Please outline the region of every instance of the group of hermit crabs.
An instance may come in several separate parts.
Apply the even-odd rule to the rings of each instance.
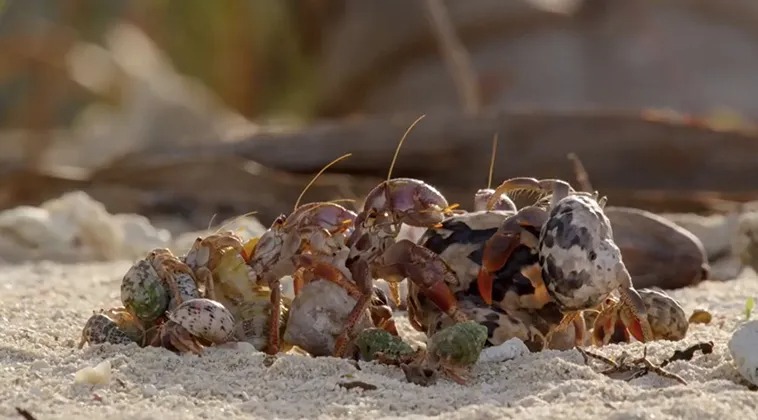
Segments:
[[[574,190],[568,182],[520,177],[507,180],[494,189],[484,189],[475,193],[473,211],[456,210],[438,190],[418,178],[389,178],[370,191],[358,213],[332,202],[316,202],[300,205],[291,214],[279,216],[262,236],[244,240],[231,231],[198,238],[186,255],[177,256],[167,249],[156,249],[134,264],[124,276],[121,288],[122,307],[94,313],[83,329],[81,346],[85,343],[135,343],[200,354],[208,346],[244,341],[271,355],[296,346],[314,355],[329,355],[400,364],[407,374],[435,371],[461,383],[483,348],[519,337],[531,351],[636,340],[645,342],[658,339],[679,340],[687,333],[688,321],[680,304],[659,290],[635,289],[613,237],[610,221],[603,212],[605,197]],[[397,284],[406,279],[409,287],[405,304],[412,327],[428,336],[427,349],[415,351],[400,338],[392,317],[391,303],[401,303]],[[526,191],[537,192],[541,198],[518,210],[509,195]],[[399,238],[401,225],[426,229],[419,241]],[[294,283],[295,300],[283,298],[279,280],[290,275]],[[390,284],[389,297],[373,282],[381,278]],[[346,311],[328,306],[340,300],[351,303]],[[321,308],[304,317],[295,312]]]

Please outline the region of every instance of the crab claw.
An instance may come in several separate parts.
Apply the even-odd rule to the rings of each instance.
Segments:
[[[397,275],[402,275],[419,287],[424,295],[428,297],[438,308],[457,322],[463,322],[469,319],[458,307],[457,299],[448,285],[459,282],[455,273],[436,253],[409,240],[400,240],[388,248],[382,256],[375,261],[375,269],[378,277],[385,278]]]
[[[483,250],[482,264],[477,277],[477,285],[480,295],[486,304],[492,305],[492,293],[495,273],[503,267],[519,243],[518,233],[499,231],[485,242]]]
[[[597,316],[594,322],[592,333],[592,343],[597,346],[605,345],[610,343],[623,342],[630,342],[630,334],[620,317],[618,304],[615,300],[609,299],[607,305]]]
[[[641,297],[635,289],[621,289],[621,301],[611,300],[607,307],[602,310],[595,321],[592,335],[594,343],[598,345],[612,342],[628,342],[632,337],[641,342],[653,341],[655,337],[649,322],[646,309]]]
[[[533,192],[548,193],[552,195],[551,202],[551,207],[561,199],[574,191],[570,185],[564,181],[556,179],[547,179],[539,180],[535,178],[527,177],[517,177],[506,180],[496,188],[488,200],[486,208],[491,210],[497,205],[502,195],[511,192]]]
[[[536,249],[539,239],[533,234],[528,232],[526,228],[530,227],[539,229],[547,219],[548,213],[536,207],[525,207],[517,213],[507,218],[493,236],[485,242],[482,260],[482,265],[477,276],[477,284],[480,295],[486,304],[492,304],[492,294],[494,278],[494,274],[504,266],[518,246],[523,245]]]
[[[494,189],[479,189],[474,196],[474,211],[481,211],[488,210],[487,204],[489,200],[493,195],[495,191]],[[497,200],[494,206],[491,210],[517,211],[516,205],[514,203],[506,194],[502,194]]]
[[[619,304],[620,305],[619,314],[624,324],[632,335],[639,341],[646,342],[654,340],[654,335],[648,319],[647,308],[643,299],[633,286],[631,276],[622,261],[619,261],[616,266],[616,273],[622,286],[619,290],[620,299]]]

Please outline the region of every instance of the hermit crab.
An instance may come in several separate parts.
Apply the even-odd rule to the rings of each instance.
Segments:
[[[626,326],[634,337],[641,341],[649,341],[653,337],[642,298],[632,285],[631,277],[623,262],[620,250],[614,241],[610,222],[603,212],[605,198],[597,199],[599,195],[575,191],[567,182],[554,179],[538,180],[534,178],[520,177],[507,180],[497,187],[487,206],[493,206],[500,194],[516,191],[531,191],[548,195],[540,201],[547,202],[545,206],[536,205],[524,207],[506,220],[485,246],[482,270],[478,276],[479,291],[487,304],[492,301],[492,275],[509,260],[511,254],[523,241],[523,233],[527,227],[540,228],[537,246],[543,281],[550,296],[567,315],[556,329],[564,328],[581,315],[582,310],[598,307],[614,291],[620,292],[618,306],[628,315],[622,318],[630,323]]]
[[[385,364],[398,365],[402,368],[409,382],[424,386],[435,384],[439,373],[460,384],[467,384],[469,370],[476,363],[484,346],[487,335],[487,328],[473,321],[457,323],[437,332],[429,338],[426,349],[420,349],[415,352],[411,352],[409,347],[397,339],[375,330],[364,330],[355,340],[360,353],[363,358]]]
[[[647,318],[652,330],[653,340],[663,340],[678,341],[685,337],[689,327],[689,321],[683,308],[676,300],[661,290],[644,288],[637,290],[646,306]],[[595,345],[602,345],[618,342],[627,342],[631,339],[626,326],[632,324],[634,320],[626,319],[630,315],[618,305],[618,298],[609,295],[600,312],[595,320],[592,335],[592,340]]]
[[[408,240],[397,240],[402,224],[417,227],[429,227],[441,222],[453,208],[438,190],[425,182],[414,178],[391,178],[392,164],[389,176],[368,193],[361,210],[354,218],[348,230],[347,223],[335,223],[340,228],[333,232],[323,227],[317,241],[310,240],[307,249],[303,247],[303,235],[297,230],[291,235],[272,238],[268,253],[264,248],[264,239],[256,246],[255,255],[269,255],[273,263],[265,264],[270,267],[288,259],[297,271],[305,273],[312,279],[318,278],[337,284],[357,301],[345,320],[343,331],[336,340],[333,355],[339,357],[345,355],[356,325],[370,306],[374,297],[373,280],[381,278],[389,282],[392,300],[399,301],[398,284],[405,278],[418,284],[444,312],[459,320],[467,319],[456,310],[455,299],[443,279],[453,275],[443,261],[428,250]],[[274,270],[267,273],[269,285],[275,283],[285,273]],[[271,327],[272,334],[268,352],[276,352],[277,343]],[[273,286],[272,303],[278,308],[278,292]],[[280,228],[287,227],[286,218],[278,222]],[[397,147],[395,157],[407,134],[407,130]],[[321,211],[318,204],[308,211]],[[257,273],[262,268],[253,266]]]
[[[78,348],[82,348],[86,344],[94,345],[106,343],[115,344],[124,344],[137,343],[141,346],[144,346],[146,336],[146,332],[138,320],[124,308],[120,307],[107,310],[101,310],[97,312],[93,312],[92,316],[88,319],[82,331],[81,339]]]
[[[190,352],[200,355],[203,351],[203,347],[215,344],[222,344],[233,340],[235,321],[230,312],[221,304],[213,300],[202,298],[196,298],[184,302],[174,310],[167,313],[167,321],[160,326],[157,334],[150,344],[170,349],[175,349],[180,352]]]
[[[121,300],[127,310],[136,317],[145,325],[150,325],[161,317],[167,309],[172,309],[186,300],[199,297],[197,286],[192,270],[165,248],[158,248],[149,252],[145,258],[138,261],[129,269],[122,279],[121,288]]]
[[[420,245],[438,255],[454,273],[454,277],[449,277],[447,285],[454,294],[458,307],[469,319],[474,320],[487,327],[488,333],[486,345],[499,345],[511,338],[518,337],[531,349],[536,351],[544,346],[546,332],[561,320],[560,312],[552,301],[542,281],[536,245],[539,232],[532,229],[533,243],[525,243],[515,248],[505,264],[493,273],[492,290],[493,301],[488,305],[482,300],[478,289],[477,276],[482,266],[483,249],[487,240],[495,234],[502,223],[516,212],[505,210],[477,211],[450,216],[437,226],[427,229],[419,241]],[[440,316],[439,310],[415,284],[408,283],[408,318],[413,328],[430,336],[438,329],[451,325],[452,319],[446,316]],[[577,320],[576,328],[566,333],[581,343],[584,337],[582,323]],[[550,348],[566,347],[559,342],[566,337],[556,337],[555,343]]]

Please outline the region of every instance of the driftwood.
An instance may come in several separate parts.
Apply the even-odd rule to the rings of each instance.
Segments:
[[[492,134],[499,133],[500,142],[494,176],[495,182],[514,176],[556,177],[573,180],[572,166],[566,155],[573,152],[580,157],[594,184],[614,205],[638,207],[656,211],[703,211],[723,201],[750,201],[758,197],[754,179],[758,178],[758,169],[754,157],[758,151],[758,135],[750,132],[720,132],[689,120],[653,119],[634,113],[571,113],[490,111],[478,116],[467,117],[454,112],[430,114],[413,129],[404,145],[396,164],[394,175],[420,177],[437,186],[453,200],[468,204],[470,193],[486,184]],[[349,152],[354,155],[329,169],[336,172],[384,177],[396,145],[406,128],[417,116],[403,116],[319,123],[299,131],[273,134],[258,134],[231,144],[218,145],[191,152],[241,156],[282,171],[313,173],[336,157]],[[462,190],[468,195],[456,196]]]
[[[519,112],[503,111],[468,117],[455,113],[430,114],[412,130],[399,155],[393,175],[421,177],[439,188],[451,201],[469,209],[476,189],[486,187],[492,135],[498,131],[500,137],[493,183],[514,176],[557,177],[574,181],[573,164],[566,156],[572,152],[579,156],[595,188],[608,197],[610,205],[640,208],[656,212],[708,212],[731,203],[758,200],[754,179],[758,179],[758,136],[748,132],[719,132],[704,126],[669,120],[647,120],[636,114]],[[312,188],[305,200],[348,198],[360,200],[387,172],[394,150],[405,129],[416,116],[317,123],[298,131],[260,134],[234,142],[201,147],[134,152],[91,174],[71,176],[44,175],[21,170],[5,172],[0,180],[0,207],[6,208],[21,204],[35,204],[71,190],[81,189],[102,200],[111,211],[136,211],[146,215],[165,212],[196,215],[189,218],[207,221],[208,216],[258,211],[263,224],[289,210],[303,187],[316,171],[338,156],[351,151],[353,156],[334,165]]]
[[[81,190],[103,203],[110,213],[137,213],[150,217],[179,216],[197,229],[207,228],[212,218],[218,221],[253,211],[262,223],[267,224],[280,214],[290,212],[303,188],[312,179],[311,175],[291,174],[271,170],[244,159],[231,157],[218,157],[170,158],[156,159],[109,167],[91,174],[85,179],[37,173],[21,170],[6,172],[0,180],[0,205],[5,208],[21,205],[36,205],[72,190]],[[314,183],[303,198],[306,201],[325,201],[343,199],[360,201],[368,190],[379,182],[378,178],[358,178],[347,175],[325,174]],[[345,207],[354,208],[355,203],[345,202]]]
[[[665,289],[674,289],[690,286],[709,278],[710,270],[709,262],[702,243],[695,235],[665,218],[642,210],[631,208],[608,206],[604,209],[612,225],[615,241],[621,250],[624,261],[632,277],[635,288],[659,287]]]

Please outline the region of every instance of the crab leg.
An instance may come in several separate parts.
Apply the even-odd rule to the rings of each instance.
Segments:
[[[338,269],[330,264],[316,260],[312,255],[301,254],[293,257],[293,262],[298,266],[310,271],[314,276],[334,283],[343,288],[349,295],[357,300],[356,304],[346,318],[343,330],[337,338],[333,352],[333,357],[341,357],[345,354],[353,329],[370,305],[372,297],[373,286],[368,265],[363,261],[357,261],[353,267],[353,276],[356,277],[356,282],[352,282]],[[388,323],[385,328],[391,328]]]
[[[430,250],[407,240],[400,240],[389,247],[374,263],[375,270],[378,277],[384,278],[401,275],[420,287],[423,293],[441,310],[457,322],[462,322],[469,320],[467,316],[459,310],[456,298],[448,286],[448,283],[457,283],[457,277],[450,267],[437,255]]]
[[[582,316],[582,311],[572,311],[564,316],[561,321],[558,325],[550,329],[550,330],[545,337],[543,343],[544,349],[548,348],[554,334],[561,331],[565,329],[571,325],[576,328],[575,324]]]
[[[533,248],[537,247],[537,238],[529,233],[523,235],[525,227],[530,226],[539,228],[547,221],[548,213],[538,207],[526,207],[514,215],[507,218],[493,236],[485,242],[483,252],[482,265],[477,277],[477,284],[480,295],[486,304],[492,304],[492,292],[495,273],[505,265],[513,252],[518,246],[523,244]]]
[[[620,281],[621,286],[619,290],[620,302],[619,301],[620,308],[619,315],[631,334],[638,340],[642,342],[646,342],[654,340],[654,336],[648,319],[646,306],[640,294],[634,289],[631,276],[621,260],[615,266],[617,277]]]
[[[619,315],[622,321],[629,331],[638,341],[645,342],[654,340],[654,336],[647,315],[647,311],[644,302],[638,292],[633,287],[620,289]]]
[[[493,209],[500,199],[501,195],[511,192],[532,191],[544,193],[551,193],[551,208],[559,201],[574,191],[570,185],[564,181],[556,179],[547,179],[539,180],[535,178],[527,177],[517,177],[506,180],[496,188],[487,202],[487,209]]]
[[[281,310],[281,290],[278,278],[273,280],[268,282],[271,292],[270,296],[271,310],[269,318],[269,335],[266,349],[266,353],[270,355],[278,354],[279,348],[279,334]]]

